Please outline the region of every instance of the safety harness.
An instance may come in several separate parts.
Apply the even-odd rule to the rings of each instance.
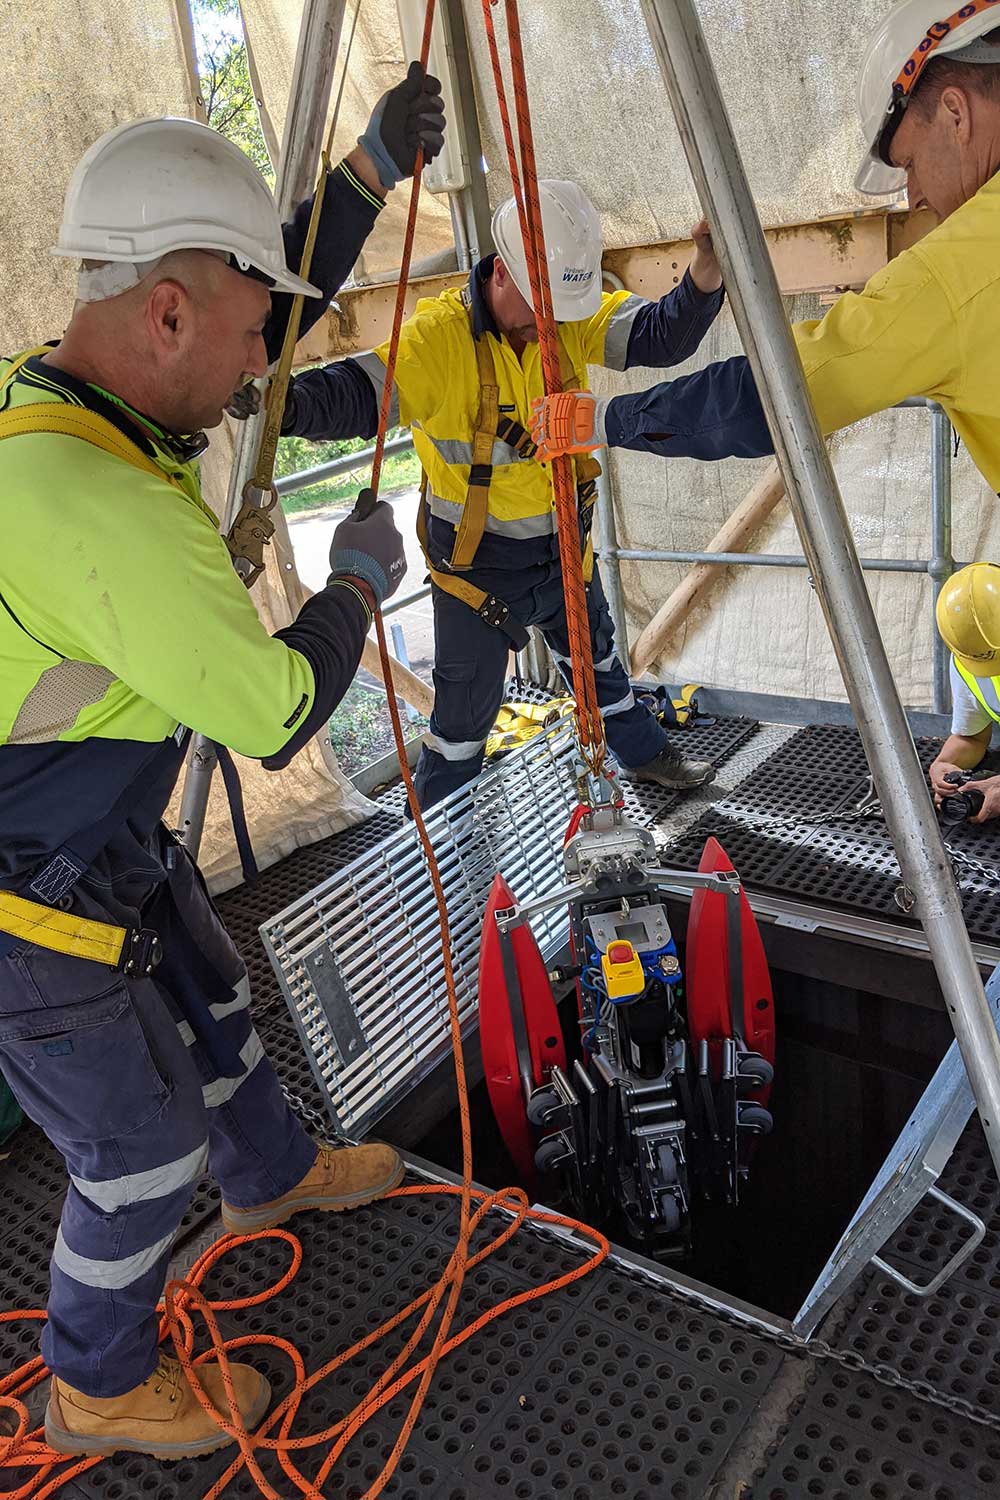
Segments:
[[[470,314],[470,330],[476,353],[480,392],[480,401],[472,447],[472,460],[465,502],[450,557],[437,568],[432,564],[427,541],[429,509],[427,475],[422,476],[417,529],[430,580],[436,587],[463,602],[492,627],[500,629],[510,638],[514,650],[521,651],[529,641],[528,631],[513,617],[506,602],[457,575],[471,570],[486,528],[493,471],[493,449],[496,438],[515,449],[521,459],[533,460],[538,449],[523,426],[514,418],[500,412],[500,392],[493,351],[486,336],[476,338]],[[576,491],[580,517],[584,580],[589,585],[593,575],[592,521],[601,465],[590,456],[579,456],[575,462]],[[559,348],[563,389],[579,389],[583,383],[560,339]]]
[[[128,974],[150,973],[162,957],[158,935],[149,929],[125,927],[83,918],[58,908],[114,836],[123,828],[152,781],[181,765],[189,736],[186,730],[151,747],[148,755],[105,817],[60,848],[26,883],[26,890],[42,899],[0,888],[0,959],[24,942],[76,957],[92,960]],[[33,433],[57,434],[78,438],[184,492],[183,487],[106,418],[93,411],[55,402],[31,403],[0,412],[0,440]],[[246,869],[247,838],[237,774],[225,748],[216,746],[230,799],[241,858]],[[49,352],[46,345],[23,352],[13,360],[0,385],[2,392],[29,358]]]

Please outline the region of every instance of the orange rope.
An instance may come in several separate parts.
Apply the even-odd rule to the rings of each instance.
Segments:
[[[562,392],[562,381],[557,330],[553,312],[538,185],[528,89],[521,38],[517,0],[505,0],[514,102],[520,146],[520,164],[515,146],[492,11],[498,0],[481,0],[515,200],[519,217],[536,322],[546,395]],[[596,776],[605,758],[604,726],[596,691],[585,586],[581,562],[579,521],[572,461],[564,455],[552,461],[552,478],[579,742],[584,758]]]
[[[459,1198],[459,1231],[456,1245],[439,1282],[345,1352],[308,1375],[299,1351],[287,1340],[263,1333],[223,1340],[215,1314],[259,1305],[288,1288],[303,1261],[300,1241],[283,1228],[246,1236],[225,1235],[202,1254],[185,1279],[166,1286],[159,1337],[169,1337],[197,1400],[238,1447],[238,1454],[202,1499],[215,1500],[243,1467],[250,1472],[265,1500],[289,1500],[266,1479],[256,1455],[274,1451],[288,1479],[306,1500],[322,1500],[322,1486],[344,1449],[369,1419],[415,1383],[409,1407],[389,1457],[361,1500],[377,1500],[395,1472],[440,1359],[505,1313],[574,1283],[601,1263],[611,1249],[603,1234],[572,1219],[530,1208],[524,1191],[515,1187],[487,1193],[472,1187],[471,1123],[447,905],[436,856],[415,794],[396,697],[389,691],[387,700],[409,805],[426,860],[439,916],[462,1140],[462,1186],[405,1187],[389,1196],[445,1195]],[[504,1245],[528,1219],[587,1236],[595,1247],[590,1257],[572,1271],[496,1304],[455,1335],[450,1330],[466,1273]],[[567,459],[553,466],[581,742],[597,769],[603,756],[603,728],[596,704],[571,470]],[[0,1438],[0,1468],[30,1468],[37,1472],[13,1491],[0,1491],[1,1500],[46,1500],[65,1484],[102,1461],[98,1458],[68,1459],[46,1447],[43,1428],[30,1432],[24,1397],[49,1375],[40,1357],[0,1380],[0,1408],[16,1416],[15,1435]],[[526,187],[524,205],[516,186],[523,229],[536,248],[529,258],[548,391],[560,389],[558,352],[542,244],[541,223],[515,0],[506,0]],[[412,1317],[417,1321],[404,1346],[355,1409],[324,1431],[296,1434],[293,1425],[306,1393]],[[268,1345],[286,1355],[294,1368],[294,1388],[253,1434],[247,1430],[236,1405],[229,1356],[240,1350]],[[270,1289],[245,1298],[210,1303],[199,1286],[221,1258],[241,1245],[279,1238],[291,1248],[290,1266]],[[410,266],[423,162],[418,153],[411,192],[370,486],[377,496]],[[201,1383],[198,1368],[213,1358],[219,1365],[230,1411],[217,1411]],[[472,1238],[494,1208],[510,1215],[503,1229],[472,1255]],[[513,169],[513,146],[488,0],[483,2]],[[298,1468],[293,1455],[328,1443],[328,1450],[313,1481]],[[392,682],[382,612],[375,612],[375,626],[386,683]],[[428,0],[420,61],[427,63],[436,0]],[[204,1320],[211,1346],[195,1355],[194,1312]],[[441,1309],[429,1351],[409,1364]],[[44,1312],[0,1313],[0,1324],[23,1318],[44,1319]]]

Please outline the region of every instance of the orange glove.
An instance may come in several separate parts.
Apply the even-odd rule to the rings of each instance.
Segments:
[[[543,463],[562,455],[588,453],[607,444],[603,418],[608,401],[585,391],[569,391],[539,399],[532,405],[532,438],[538,448],[537,459]]]

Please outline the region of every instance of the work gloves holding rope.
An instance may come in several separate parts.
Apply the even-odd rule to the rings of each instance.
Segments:
[[[433,161],[443,147],[445,118],[440,81],[425,72],[421,64],[415,60],[410,65],[406,78],[382,96],[375,107],[365,133],[357,139],[376,167],[382,186],[388,190],[394,188],[400,181],[413,175],[418,150],[422,150],[425,162]]]
[[[569,391],[536,400],[532,405],[531,437],[538,449],[537,460],[543,463],[561,455],[588,453],[606,444],[605,415],[610,398],[598,398],[586,391]]]
[[[337,526],[331,543],[329,583],[340,576],[359,579],[370,586],[378,607],[396,591],[406,572],[406,562],[403,539],[394,522],[392,507],[385,501],[380,501],[369,510],[360,500],[354,511]]]

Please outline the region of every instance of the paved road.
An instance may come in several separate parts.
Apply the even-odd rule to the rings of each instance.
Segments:
[[[289,531],[300,576],[309,588],[317,590],[324,586],[328,571],[328,553],[334,526],[349,512],[350,506],[346,505],[341,509],[326,508],[320,513],[303,513],[289,517]],[[429,682],[433,655],[433,626],[431,602],[428,597],[392,615],[390,621],[402,625],[411,668]],[[401,587],[402,593],[409,593],[420,587],[425,576],[423,559],[416,536],[417,490],[386,497],[393,503],[397,524],[406,540],[408,571]]]

